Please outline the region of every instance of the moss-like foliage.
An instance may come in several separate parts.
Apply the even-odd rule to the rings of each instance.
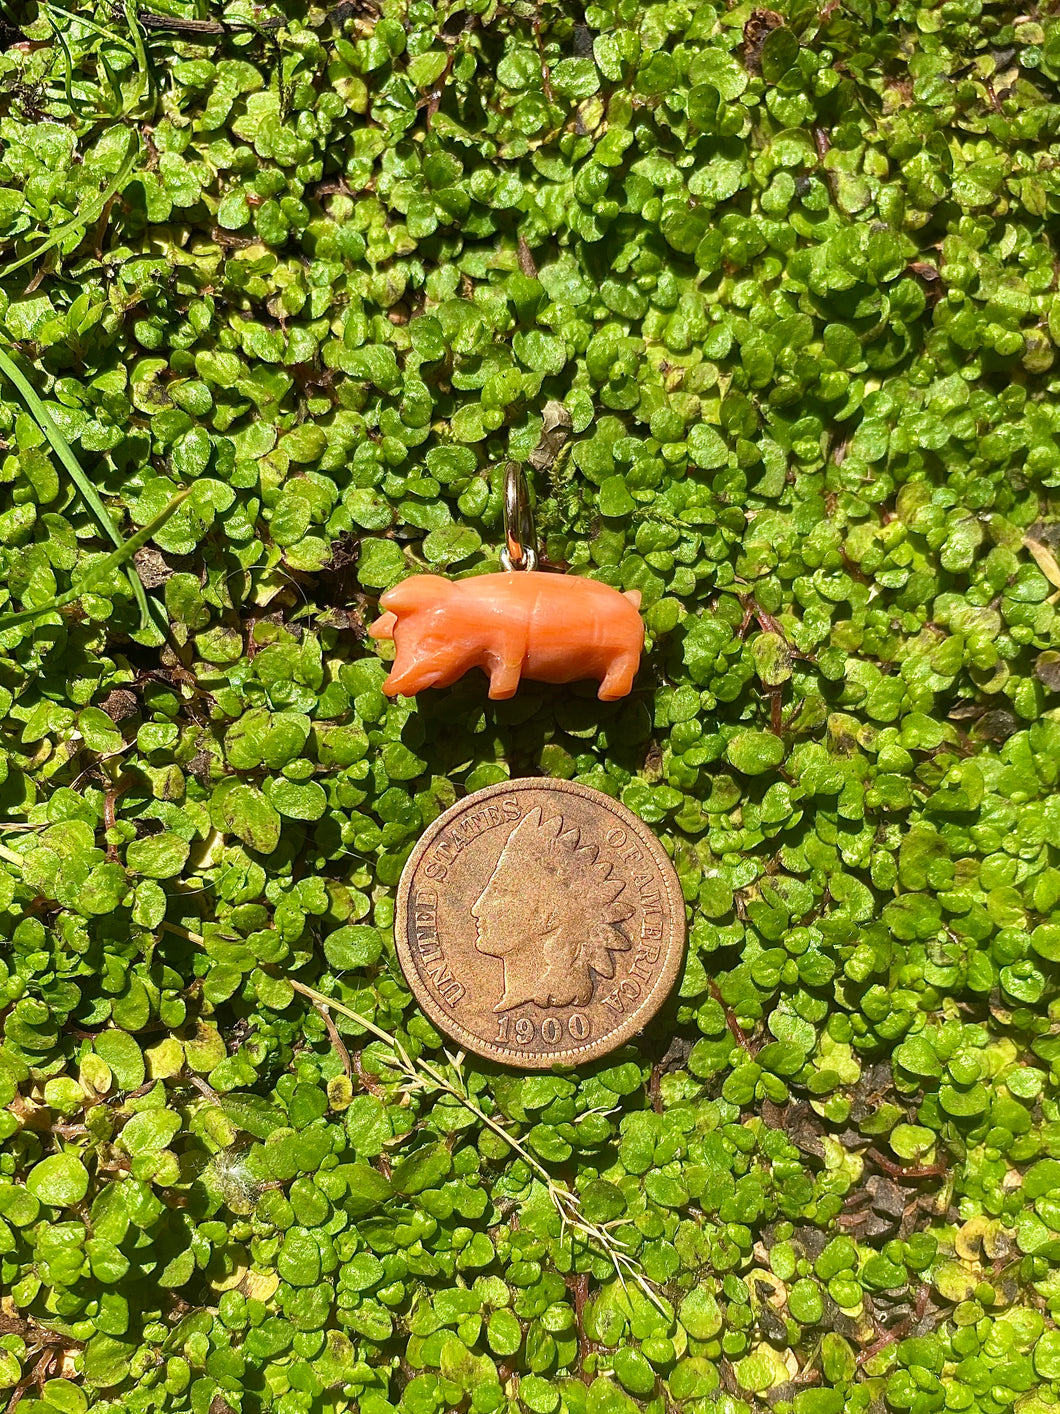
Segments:
[[[962,0],[779,0],[751,3],[345,0],[335,7],[38,2],[0,18],[0,937],[0,1399],[19,1414],[339,1414],[706,1414],[1052,1410],[1060,1403],[1060,406],[1054,362],[1060,331],[1060,23],[1055,7]],[[619,797],[655,828],[676,862],[690,912],[688,961],[672,1004],[636,1043],[577,1073],[529,1076],[451,1058],[406,991],[392,946],[393,898],[404,860],[424,827],[458,796],[510,774],[574,778]],[[410,572],[476,573],[498,565],[503,463],[533,453],[549,399],[570,411],[571,443],[533,478],[546,562],[642,592],[650,646],[631,697],[602,706],[589,683],[488,703],[480,674],[413,702],[383,698],[384,650],[365,636],[380,592]]]

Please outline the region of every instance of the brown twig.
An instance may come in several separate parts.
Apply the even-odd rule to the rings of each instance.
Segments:
[[[523,274],[530,278],[537,279],[538,271],[530,247],[521,233],[517,237],[517,256],[519,265]]]
[[[784,641],[792,657],[816,663],[816,657],[800,650],[789,638],[779,620],[760,607],[753,595],[738,596],[743,612],[743,618],[736,631],[736,636],[742,640],[745,636],[752,619],[757,621],[762,632],[773,633]]]
[[[858,1355],[856,1363],[860,1366],[884,1349],[904,1338],[914,1324],[922,1319],[926,1309],[930,1293],[928,1284],[922,1284],[919,1289],[914,1311],[900,1321],[890,1330],[884,1330],[876,1342]],[[882,1329],[873,1316],[874,1325],[878,1331]]]
[[[366,1072],[363,1065],[361,1051],[356,1051],[353,1057],[353,1063],[358,1079],[366,1090],[378,1098],[384,1098],[387,1092],[377,1081]]]
[[[779,737],[783,735],[784,728],[783,711],[783,688],[778,685],[769,688],[767,693],[770,703],[770,730]]]
[[[542,83],[542,88],[548,103],[554,103],[555,99],[554,91],[552,87],[550,69],[545,58],[545,49],[541,22],[536,19],[531,23],[537,43],[539,53]]]
[[[922,1178],[944,1176],[947,1172],[946,1166],[941,1164],[927,1165],[898,1165],[889,1160],[876,1149],[871,1147],[865,1152],[879,1168],[892,1177],[915,1180]]]
[[[175,32],[190,36],[200,35],[206,37],[220,36],[233,31],[272,31],[281,28],[284,21],[278,18],[269,18],[253,24],[245,21],[233,20],[215,21],[177,17],[143,10],[138,10],[137,17],[139,24],[146,30]]]
[[[221,1097],[199,1076],[191,1073],[188,1077],[189,1083],[203,1095],[207,1099],[218,1106],[222,1105]]]
[[[115,806],[118,798],[132,783],[132,778],[122,774],[104,797],[103,808],[104,827],[107,832],[114,829],[117,823]],[[117,847],[113,844],[108,844],[107,853],[111,859],[117,858]]]
[[[653,1112],[660,1115],[663,1109],[661,1093],[661,1061],[657,1061],[652,1065],[648,1089],[648,1094]]]
[[[70,1351],[83,1349],[84,1342],[63,1335],[39,1324],[34,1318],[14,1316],[0,1312],[0,1334],[16,1334],[27,1340],[33,1346],[42,1347],[40,1357],[33,1366],[15,1387],[6,1406],[5,1414],[11,1414],[30,1386],[35,1383],[40,1389],[56,1358]]]
[[[439,111],[454,61],[454,52],[449,53],[445,67],[426,97],[421,100],[421,105],[425,107],[425,125],[430,130],[433,119]]]
[[[589,1356],[595,1349],[595,1343],[590,1340],[585,1332],[584,1311],[588,1296],[589,1277],[587,1273],[569,1274],[564,1280],[573,1297],[575,1320],[578,1342],[580,1377],[587,1384],[591,1383],[593,1377],[586,1371],[585,1364]]]
[[[727,1005],[717,984],[714,980],[710,979],[708,984],[714,998],[723,1009],[728,1027],[732,1035],[748,1056],[753,1058],[755,1052],[747,1036],[731,1008]]]
[[[6,1414],[11,1414],[30,1386],[35,1383],[40,1391],[55,1359],[57,1353],[54,1348],[49,1348],[42,1351],[34,1366],[17,1384],[6,1407]]]
[[[332,1018],[326,1009],[314,1003],[315,1008],[323,1020],[332,1043],[338,1054],[347,1078],[351,1080],[354,1072],[350,1055]]]

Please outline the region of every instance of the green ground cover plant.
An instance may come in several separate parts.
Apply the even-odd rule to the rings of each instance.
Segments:
[[[1060,1407],[1060,366],[1060,20],[1055,7],[962,0],[780,0],[752,3],[344,0],[336,6],[7,2],[0,17],[0,905],[0,1399],[19,1414],[340,1414],[707,1414],[1053,1410]],[[405,858],[425,826],[464,791],[536,772],[589,783],[637,810],[671,851],[690,910],[688,961],[671,1005],[636,1043],[579,1072],[523,1075],[454,1055],[411,1002],[392,949],[393,895]],[[382,650],[365,637],[380,593],[408,573],[497,568],[503,463],[532,455],[549,399],[570,412],[571,442],[533,480],[546,561],[642,593],[650,647],[631,697],[600,705],[590,683],[489,704],[479,676],[415,701],[384,699]]]

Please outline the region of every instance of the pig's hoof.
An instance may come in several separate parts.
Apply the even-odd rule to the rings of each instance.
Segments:
[[[508,666],[496,668],[490,673],[489,698],[493,700],[507,700],[515,695],[519,685],[521,676],[521,664],[513,667]]]
[[[632,688],[639,661],[639,655],[637,660],[623,659],[611,665],[601,683],[598,693],[599,701],[616,701],[628,695]]]

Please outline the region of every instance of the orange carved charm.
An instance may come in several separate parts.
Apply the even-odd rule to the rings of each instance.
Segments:
[[[639,590],[621,591],[591,579],[532,571],[486,574],[454,582],[435,575],[412,576],[391,588],[379,599],[384,612],[368,630],[373,638],[394,640],[397,656],[382,691],[409,697],[428,687],[447,687],[474,667],[481,667],[490,678],[489,696],[495,700],[513,697],[522,677],[555,685],[592,677],[600,680],[599,699],[609,701],[628,695],[637,671],[644,637]]]

